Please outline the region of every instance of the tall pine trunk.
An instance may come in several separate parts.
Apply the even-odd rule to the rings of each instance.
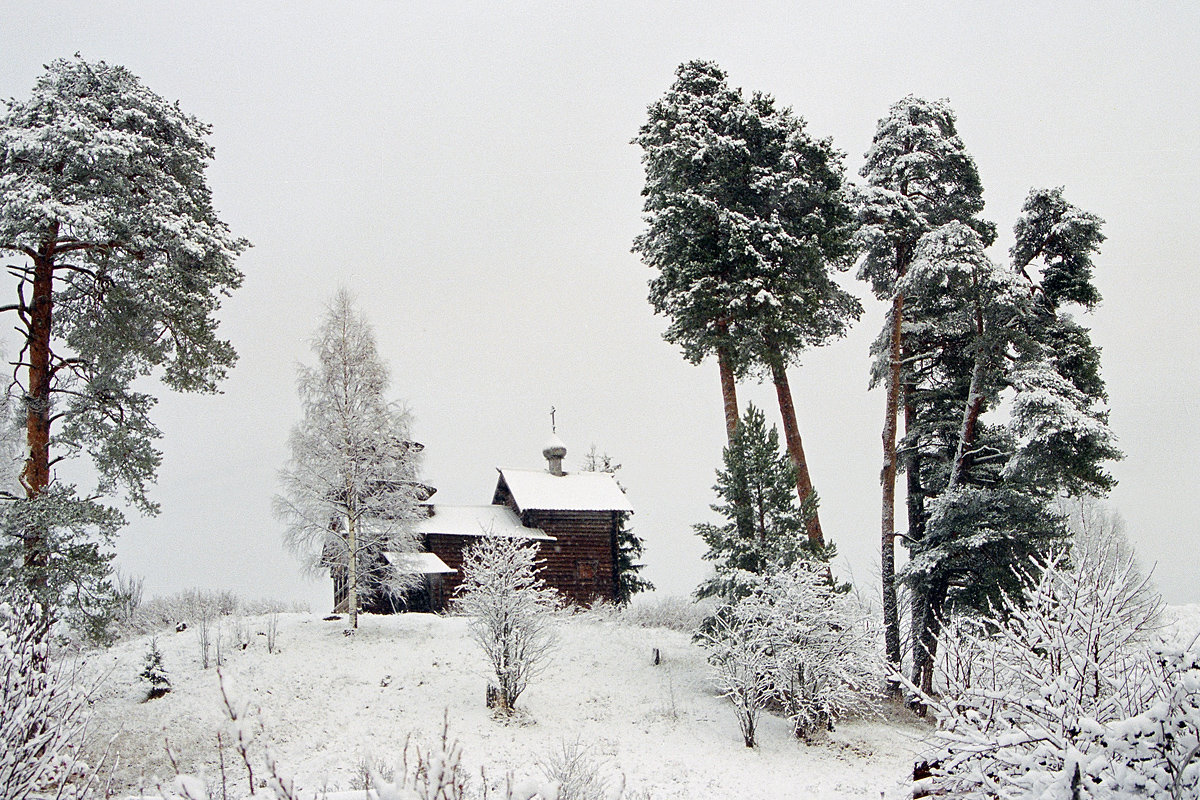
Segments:
[[[789,454],[795,471],[797,492],[799,500],[802,505],[808,500],[813,491],[813,487],[802,443],[785,366],[779,349],[773,347],[768,356],[781,414]],[[819,546],[824,544],[822,531],[817,511],[814,507],[812,515],[807,519],[807,533],[810,543]]]
[[[739,421],[739,414],[736,393],[736,386],[732,358],[727,345],[717,347],[717,355],[720,377],[728,442],[732,443]]]
[[[904,296],[900,291],[893,297],[886,392],[885,420],[882,435],[883,450],[881,528],[881,570],[884,632],[885,636],[885,657],[893,668],[898,669],[901,662],[898,613],[895,578],[895,497],[897,466],[896,444],[901,388],[902,355],[901,351]]]
[[[925,533],[925,495],[921,476],[922,460],[919,440],[913,438],[917,423],[916,416],[917,412],[914,404],[915,384],[911,379],[906,379],[903,386],[905,435],[909,441],[903,456],[906,478],[906,505],[908,529],[907,538],[910,544],[923,540]],[[910,645],[914,668],[914,675],[918,673],[925,660],[925,653],[918,648],[912,647],[912,643],[919,642],[922,631],[925,599],[919,586],[910,586]]]
[[[25,396],[27,456],[20,478],[28,499],[34,500],[44,492],[50,483],[51,380],[52,374],[50,342],[52,326],[53,298],[53,278],[57,224],[51,234],[33,258],[33,296],[28,306],[27,339],[27,383]],[[24,532],[24,565],[27,585],[33,597],[42,598],[47,588],[48,547],[46,542],[48,532],[43,525],[31,524]],[[48,603],[43,603],[45,615],[50,613]]]

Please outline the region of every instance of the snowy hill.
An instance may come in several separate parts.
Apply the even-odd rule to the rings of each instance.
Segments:
[[[484,704],[486,680],[483,660],[467,634],[465,619],[417,614],[390,617],[364,616],[354,637],[343,636],[344,623],[306,614],[278,616],[278,653],[267,652],[268,617],[223,618],[226,685],[249,709],[257,746],[268,743],[283,772],[308,793],[351,788],[360,779],[362,762],[395,764],[409,736],[414,743],[434,742],[447,718],[452,736],[460,741],[467,770],[478,781],[483,766],[491,783],[510,773],[519,778],[539,776],[539,766],[574,742],[582,744],[612,783],[624,774],[627,798],[870,798],[907,796],[912,759],[931,729],[909,720],[859,720],[842,723],[824,744],[807,746],[793,739],[783,719],[764,718],[757,750],[745,749],[732,711],[710,686],[703,652],[685,634],[661,628],[637,628],[588,615],[562,619],[560,641],[550,665],[518,701],[526,716],[517,724],[493,721]],[[228,742],[229,723],[223,716],[216,669],[203,670],[196,627],[157,636],[173,691],[160,699],[145,701],[148,686],[138,678],[150,637],[133,638],[91,656],[88,671],[108,673],[94,708],[94,742],[113,740],[119,790],[173,774],[164,745],[169,742],[182,770],[204,776],[220,792],[217,732]],[[229,777],[244,781],[228,748],[225,755]],[[244,651],[231,646],[238,626],[250,643]],[[661,664],[653,665],[653,648],[660,650]]]

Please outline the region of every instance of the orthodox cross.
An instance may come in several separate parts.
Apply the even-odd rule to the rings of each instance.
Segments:
[[[555,421],[556,409],[554,406],[551,406],[550,412],[552,424],[552,433],[556,433],[556,425]]]

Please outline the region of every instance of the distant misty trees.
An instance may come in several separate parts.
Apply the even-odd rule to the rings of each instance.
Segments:
[[[367,320],[356,310],[348,290],[337,291],[311,344],[318,364],[299,367],[297,384],[304,415],[290,436],[291,457],[280,472],[281,492],[275,497],[275,513],[286,524],[285,542],[314,569],[344,570],[350,628],[356,628],[360,600],[365,590],[404,593],[419,577],[405,570],[402,559],[392,564],[387,554],[403,555],[418,550],[410,525],[419,515],[420,485],[416,482],[419,448],[410,438],[408,413],[386,397],[389,379]]]
[[[124,67],[75,57],[51,62],[26,99],[8,101],[0,115],[0,250],[15,260],[6,267],[14,279],[11,299],[1,307],[19,334],[12,389],[22,429],[18,486],[7,490],[0,518],[0,578],[35,595],[46,613],[103,626],[112,603],[108,575],[112,540],[124,521],[120,511],[102,500],[117,494],[144,514],[159,510],[146,491],[162,458],[153,443],[161,435],[149,417],[155,400],[137,379],[156,372],[172,390],[212,392],[236,359],[233,347],[216,334],[220,298],[239,286],[243,277],[233,263],[249,242],[232,235],[213,207],[204,172],[213,156],[208,125],[156,94]],[[83,455],[91,459],[98,485],[85,491],[55,478],[54,464]]]

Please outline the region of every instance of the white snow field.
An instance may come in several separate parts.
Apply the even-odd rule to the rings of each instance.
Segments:
[[[268,743],[284,774],[309,796],[356,787],[362,761],[396,763],[410,735],[414,744],[433,743],[447,717],[451,733],[462,745],[464,763],[478,788],[482,766],[492,786],[510,772],[517,780],[541,776],[537,765],[576,740],[590,750],[614,786],[624,776],[626,798],[896,798],[910,796],[911,763],[931,734],[931,727],[905,717],[846,720],[822,743],[808,746],[792,738],[785,720],[763,715],[757,749],[745,749],[731,707],[711,688],[703,651],[684,633],[660,628],[639,628],[589,615],[561,619],[560,641],[548,668],[518,700],[524,715],[518,722],[496,722],[485,707],[486,668],[462,618],[428,615],[362,616],[355,636],[343,635],[345,622],[297,613],[278,615],[278,653],[267,653],[265,616],[240,620],[250,639],[246,650],[234,649],[235,617],[222,618],[225,683],[248,709],[261,766],[261,746]],[[117,755],[116,787],[128,792],[174,775],[165,749],[168,742],[182,771],[199,775],[221,796],[217,733],[230,742],[230,724],[224,717],[216,668],[202,669],[195,626],[185,631],[160,633],[157,639],[174,690],[162,698],[145,701],[148,686],[138,678],[151,637],[137,637],[89,655],[88,672],[107,675],[94,706],[91,740]],[[234,751],[225,749],[227,778],[246,784]],[[653,649],[660,650],[661,664],[653,665]]]

